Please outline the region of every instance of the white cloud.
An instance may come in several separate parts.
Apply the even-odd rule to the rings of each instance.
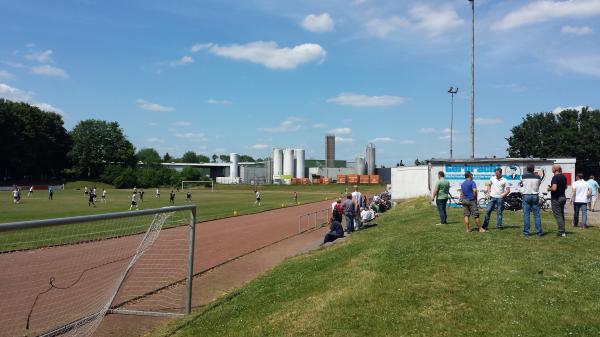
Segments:
[[[64,116],[64,111],[61,109],[53,106],[47,103],[42,103],[34,103],[31,105],[37,107],[41,110],[49,112],[54,112],[56,113]]]
[[[206,101],[206,103],[216,105],[230,105],[234,104],[230,101],[228,100],[219,100],[211,98]]]
[[[555,62],[561,69],[584,75],[596,77],[600,77],[600,57],[596,56],[582,56],[574,55],[567,58],[563,57],[559,58]]]
[[[593,29],[591,27],[587,26],[580,26],[582,27],[574,26],[570,26],[566,25],[568,26],[563,26],[561,29],[561,33],[565,34],[582,35],[592,34],[593,33]]]
[[[352,128],[336,128],[328,131],[328,133],[337,134],[350,134],[352,130],[350,129]]]
[[[323,123],[315,123],[317,124],[313,124],[312,127],[317,129],[326,128],[327,126],[327,124]]]
[[[203,142],[208,141],[208,139],[204,133],[199,133],[188,132],[184,133],[175,133],[174,135],[175,137],[184,139],[192,141],[198,141]]]
[[[388,18],[376,18],[368,20],[364,25],[365,28],[370,35],[383,39],[387,37],[392,33],[402,28],[408,27],[411,24],[406,20],[397,16],[393,16]]]
[[[32,52],[25,55],[25,59],[36,61],[42,63],[46,63],[52,61],[51,57],[53,53],[53,51],[49,49],[41,52]]]
[[[416,141],[412,140],[403,140],[399,142],[400,144],[405,145],[411,145],[416,144]]]
[[[30,92],[24,91],[20,89],[10,86],[6,84],[0,83],[0,97],[13,101],[21,101],[26,102],[31,100],[33,94]]]
[[[330,103],[341,105],[357,107],[384,107],[400,105],[405,101],[405,97],[395,96],[370,96],[358,94],[350,93],[342,93],[337,96],[327,99],[327,102]]]
[[[419,131],[419,133],[425,134],[429,134],[437,132],[435,128],[421,128]]]
[[[203,44],[197,44],[193,45],[190,49],[190,51],[195,53],[201,50],[212,48],[211,47],[215,44],[211,43],[205,43]]]
[[[150,137],[152,138],[148,138],[145,140],[149,143],[157,143],[161,144],[166,142],[162,139],[154,137]]]
[[[259,128],[258,130],[260,131],[273,133],[288,132],[294,132],[299,131],[302,127],[300,123],[303,119],[296,117],[289,117],[288,119],[282,122],[277,126],[271,127],[267,127]]]
[[[479,125],[496,125],[502,123],[502,120],[497,118],[481,118],[481,117],[475,119],[475,123]]]
[[[576,0],[558,1],[543,0],[533,2],[517,9],[509,13],[498,22],[492,25],[492,28],[496,30],[508,30],[522,26],[559,19],[570,18],[579,18],[590,17],[600,15],[600,1],[596,0]]]
[[[31,73],[39,75],[52,76],[66,78],[70,77],[69,76],[63,69],[49,65],[43,65],[41,66],[36,66],[31,68]]]
[[[260,150],[267,149],[269,146],[266,144],[256,144],[251,147],[253,149]]]
[[[192,124],[191,122],[187,121],[180,121],[172,123],[173,126],[191,126]]]
[[[413,19],[414,24],[417,28],[426,32],[431,37],[436,37],[448,31],[459,27],[464,24],[464,20],[459,17],[455,10],[449,7],[444,7],[439,9],[431,7],[428,5],[421,4],[414,7],[409,11]]]
[[[379,138],[375,138],[369,142],[373,143],[391,143],[395,141],[395,140],[389,137],[377,137]]]
[[[316,61],[322,62],[326,56],[326,52],[320,45],[308,43],[295,46],[291,48],[288,47],[280,48],[276,42],[257,41],[245,44],[235,44],[223,46],[215,44],[211,44],[203,49],[213,54],[223,57],[236,60],[243,60],[255,63],[260,64],[270,69],[294,69],[301,64]]]
[[[194,61],[194,60],[191,56],[187,56],[187,55],[179,59],[178,60],[169,62],[169,66],[174,67],[181,66],[195,62]]]
[[[352,138],[347,138],[339,136],[336,136],[335,139],[336,143],[345,143],[354,142],[354,139]]]
[[[308,15],[304,18],[301,25],[305,29],[312,32],[331,32],[334,28],[334,23],[331,17],[328,13],[323,13],[319,15],[313,14]]]
[[[14,77],[12,73],[9,72],[4,70],[0,70],[0,80],[12,79]]]
[[[136,102],[139,108],[150,111],[165,112],[175,111],[175,108],[167,106],[165,106],[155,103],[148,102],[142,99],[137,99]]]
[[[581,112],[583,108],[585,108],[589,106],[585,106],[579,105],[581,106],[569,107],[563,107],[559,106],[555,108],[552,112],[555,114],[559,114],[561,112],[565,110],[575,110],[579,112]]]

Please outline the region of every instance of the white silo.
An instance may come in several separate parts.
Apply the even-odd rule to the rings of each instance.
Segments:
[[[367,170],[369,175],[374,175],[375,173],[376,164],[375,155],[376,152],[375,147],[373,143],[370,143],[367,145],[366,152]]]
[[[283,175],[283,153],[282,149],[278,148],[274,148],[273,151],[273,178],[276,179],[280,179],[280,176]]]
[[[305,150],[303,149],[297,149],[295,150],[296,158],[296,168],[295,177],[298,178],[305,178],[304,174],[305,172]]]
[[[364,157],[357,157],[356,160],[356,174],[363,175],[367,173],[366,162]]]
[[[239,176],[239,155],[236,153],[231,153],[230,156],[230,178],[238,178]]]
[[[293,149],[288,148],[283,150],[283,175],[288,179],[294,176],[294,153]]]

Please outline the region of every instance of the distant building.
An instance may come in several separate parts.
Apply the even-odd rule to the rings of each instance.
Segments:
[[[327,134],[325,140],[325,156],[326,154],[325,163],[325,167],[330,168],[336,167],[335,166],[335,135]]]

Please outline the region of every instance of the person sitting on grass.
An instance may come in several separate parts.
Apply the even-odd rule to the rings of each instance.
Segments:
[[[368,222],[374,220],[376,216],[375,212],[371,209],[363,208],[361,208],[360,216],[363,223]]]
[[[325,244],[326,243],[335,241],[336,239],[344,237],[344,230],[342,225],[341,222],[336,219],[339,212],[337,210],[334,210],[334,217],[331,219],[330,224],[330,231],[326,234],[323,242],[321,245]],[[340,213],[339,218],[341,218],[341,214]]]

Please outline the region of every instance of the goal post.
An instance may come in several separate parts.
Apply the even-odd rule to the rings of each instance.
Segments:
[[[211,179],[207,179],[209,180],[200,180],[196,181],[186,180],[181,182],[181,190],[184,190],[186,183],[187,185],[196,184],[196,186],[201,185],[207,186],[204,184],[210,184],[211,190],[211,192],[214,192],[214,181]]]
[[[91,336],[107,314],[130,314],[152,316],[178,316],[191,313],[192,301],[196,211],[196,205],[184,205],[153,209],[0,224],[0,267],[3,271],[0,292],[3,309],[0,313],[0,336]]]

